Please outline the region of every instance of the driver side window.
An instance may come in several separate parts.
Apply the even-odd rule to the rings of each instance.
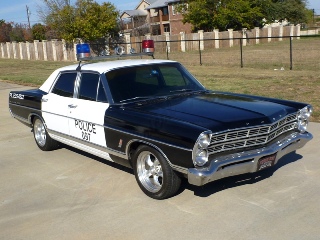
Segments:
[[[80,84],[79,95],[79,99],[81,99],[93,101],[107,102],[107,100],[102,82],[101,83],[99,74],[89,73],[82,73]]]

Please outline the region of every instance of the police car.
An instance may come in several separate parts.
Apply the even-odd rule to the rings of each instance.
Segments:
[[[32,128],[36,144],[43,152],[59,148],[59,143],[63,143],[108,160],[133,168],[136,181],[144,193],[155,199],[163,199],[175,195],[180,186],[181,178],[187,178],[189,183],[198,186],[223,178],[235,175],[259,171],[277,164],[281,157],[304,146],[313,137],[306,129],[313,108],[308,104],[276,99],[206,90],[179,62],[164,60],[146,59],[91,62],[82,62],[91,59],[89,45],[77,45],[80,63],[55,70],[39,89],[23,91],[11,91],[9,97],[9,108],[13,117]],[[142,45],[145,54],[153,56],[154,46],[153,41],[144,41]]]

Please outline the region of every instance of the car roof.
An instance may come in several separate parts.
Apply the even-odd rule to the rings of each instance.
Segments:
[[[105,73],[113,69],[135,66],[144,65],[156,64],[167,63],[176,63],[176,61],[166,60],[148,59],[136,59],[132,60],[127,60],[105,61],[92,63],[88,62],[84,63],[81,64],[81,70],[84,71],[93,71],[97,72],[101,74]],[[75,64],[71,65],[56,69],[48,78],[39,89],[45,92],[49,92],[55,80],[60,73],[60,72],[71,71],[75,71],[79,65],[80,64]]]
[[[83,63],[81,65],[81,70],[86,71],[95,71],[101,73],[99,74],[105,73],[113,69],[125,67],[154,64],[165,63],[173,63],[176,61],[167,60],[147,59],[133,59],[135,60],[130,59],[132,60],[126,60],[106,61],[99,62],[89,63],[91,62]],[[74,70],[78,67],[78,64],[68,66],[58,69],[60,72],[65,71],[69,71]]]

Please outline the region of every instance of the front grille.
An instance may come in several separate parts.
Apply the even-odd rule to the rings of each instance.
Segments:
[[[268,143],[282,134],[292,130],[296,128],[297,122],[297,113],[286,116],[285,118],[284,118],[270,125],[265,125],[263,126],[250,128],[227,132],[215,135],[212,136],[210,144],[208,148],[209,154],[212,154],[231,150],[250,147],[262,145]]]

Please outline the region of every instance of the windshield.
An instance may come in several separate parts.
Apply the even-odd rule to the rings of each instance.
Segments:
[[[122,68],[116,69],[106,73],[106,76],[114,102],[119,103],[130,101],[155,97],[167,96],[175,94],[180,94],[184,92],[189,92],[205,90],[205,88],[183,67],[178,63],[167,63],[165,64],[152,64]]]

